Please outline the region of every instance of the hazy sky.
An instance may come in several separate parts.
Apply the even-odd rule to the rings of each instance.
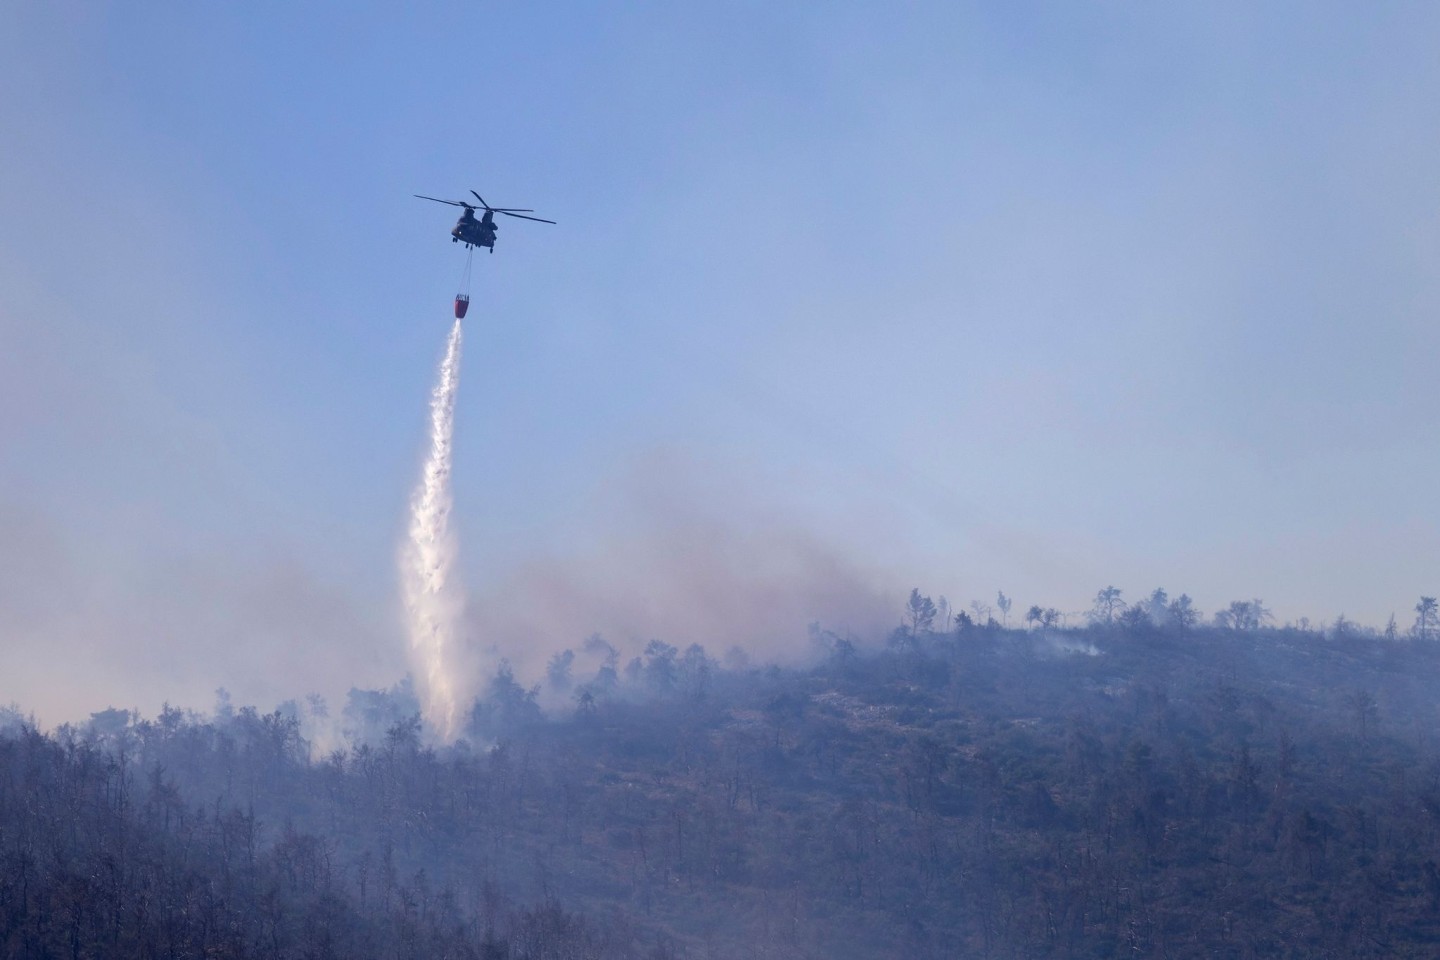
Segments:
[[[406,669],[394,560],[424,442],[426,402],[465,254],[447,241],[453,209],[410,198],[415,192],[534,208],[558,226],[505,220],[495,255],[477,254],[456,427],[456,523],[477,650],[528,665],[588,634],[770,650],[799,645],[809,618],[863,630],[894,619],[911,585],[960,605],[977,598],[1082,610],[1100,586],[1189,593],[1204,611],[1261,596],[1279,617],[1411,622],[1416,598],[1440,590],[1440,386],[1436,368],[1440,293],[1440,7],[1430,3],[946,3],[444,4],[5,4],[0,13],[0,694],[54,723],[107,706],[208,705],[222,683],[243,703],[392,682]]]

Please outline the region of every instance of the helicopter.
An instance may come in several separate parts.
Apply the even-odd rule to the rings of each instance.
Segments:
[[[493,218],[496,213],[519,218],[554,224],[552,221],[525,215],[534,211],[527,208],[495,208],[488,205],[476,191],[470,190],[480,203],[471,205],[468,201],[452,201],[420,195],[414,197],[465,208],[451,233],[453,242],[463,242],[469,250],[477,246],[487,247],[492,255],[498,227]],[[476,219],[475,212],[478,208],[485,211],[481,219]]]

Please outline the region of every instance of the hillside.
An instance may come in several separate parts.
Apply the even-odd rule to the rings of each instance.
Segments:
[[[899,630],[879,650],[816,631],[825,651],[809,668],[720,666],[703,651],[653,643],[628,668],[572,679],[561,657],[550,682],[573,706],[547,716],[503,668],[472,716],[469,740],[441,750],[427,748],[400,691],[353,693],[347,717],[399,716],[377,738],[315,757],[294,712],[222,711],[208,717],[168,710],[152,721],[104,711],[87,726],[45,735],[14,721],[0,739],[0,940],[6,956],[998,957],[1432,957],[1440,950],[1440,720],[1429,692],[1440,686],[1440,646],[1349,631],[1161,627],[1134,621],[1084,630],[975,628],[949,634]]]

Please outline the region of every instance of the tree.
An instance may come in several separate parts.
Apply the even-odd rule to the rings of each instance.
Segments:
[[[1162,588],[1157,587],[1147,599],[1135,605],[1141,607],[1152,622],[1157,626],[1166,625],[1168,618],[1169,600],[1167,592]]]
[[[582,649],[588,654],[601,657],[601,661],[591,685],[596,689],[603,691],[613,690],[619,684],[619,651],[605,640],[599,633],[595,633],[585,640]]]
[[[136,715],[130,711],[111,707],[92,714],[88,725],[91,732],[98,738],[118,741],[125,735]]]
[[[713,676],[718,666],[716,662],[708,656],[703,646],[699,644],[691,644],[684,652],[679,664],[680,680],[683,690],[690,699],[697,701],[705,699]]]
[[[1055,607],[1043,608],[1038,605],[1033,605],[1026,611],[1025,620],[1029,625],[1046,629],[1055,627],[1061,623],[1064,615]]]
[[[1120,624],[1128,633],[1139,633],[1154,626],[1154,622],[1141,604],[1135,604],[1122,612],[1118,618]]]
[[[1273,616],[1259,598],[1248,601],[1233,601],[1226,610],[1215,613],[1215,622],[1217,626],[1241,631],[1257,630],[1267,622],[1273,621]]]
[[[485,696],[477,701],[470,713],[468,732],[481,738],[510,736],[542,720],[542,714],[536,702],[540,687],[523,688],[515,679],[512,667],[507,660],[502,660],[488,683]]]
[[[572,650],[566,649],[552,656],[547,666],[547,678],[551,688],[562,693],[570,690],[572,684],[571,669],[576,656]]]
[[[1182,593],[1179,597],[1170,602],[1166,610],[1165,620],[1168,626],[1180,632],[1186,632],[1199,624],[1201,617],[1200,611],[1194,607],[1192,600],[1187,595]]]
[[[675,688],[678,678],[677,658],[679,653],[678,647],[653,638],[647,644],[643,652],[645,657],[644,676],[651,689],[660,694],[668,694]]]
[[[1091,622],[1095,624],[1111,625],[1118,614],[1125,609],[1126,605],[1121,598],[1122,591],[1112,585],[1102,589],[1096,594],[1093,607],[1089,615]]]
[[[419,749],[423,725],[420,713],[417,713],[399,720],[386,731],[384,745],[391,754],[413,753]]]
[[[1417,615],[1414,627],[1414,632],[1417,638],[1423,641],[1429,640],[1440,621],[1440,609],[1437,609],[1437,598],[1422,596],[1415,608]]]
[[[915,639],[921,631],[931,631],[936,616],[937,610],[932,599],[919,593],[918,588],[913,588],[907,603],[906,612],[907,621],[909,625],[911,638]]]
[[[1004,626],[1008,627],[1008,615],[1011,609],[1013,603],[1012,599],[1006,596],[1002,591],[998,591],[996,605],[1002,614],[1002,622]]]

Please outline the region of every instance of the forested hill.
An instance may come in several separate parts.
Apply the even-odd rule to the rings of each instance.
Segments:
[[[402,690],[353,694],[345,714],[352,741],[322,756],[302,737],[304,712],[222,708],[209,717],[168,710],[153,720],[104,710],[87,726],[42,734],[13,718],[0,736],[0,957],[512,957],[1028,957],[1437,957],[1440,946],[1440,645],[1343,629],[1325,634],[1238,621],[1226,628],[1132,620],[1078,630],[965,626],[954,634],[902,628],[876,650],[817,630],[817,664],[803,669],[716,664],[704,651],[653,643],[625,670],[611,653],[593,677],[578,675],[576,657],[556,657],[546,689],[525,690],[503,669],[473,714],[467,743],[428,749]],[[536,695],[568,704],[545,717]]]

